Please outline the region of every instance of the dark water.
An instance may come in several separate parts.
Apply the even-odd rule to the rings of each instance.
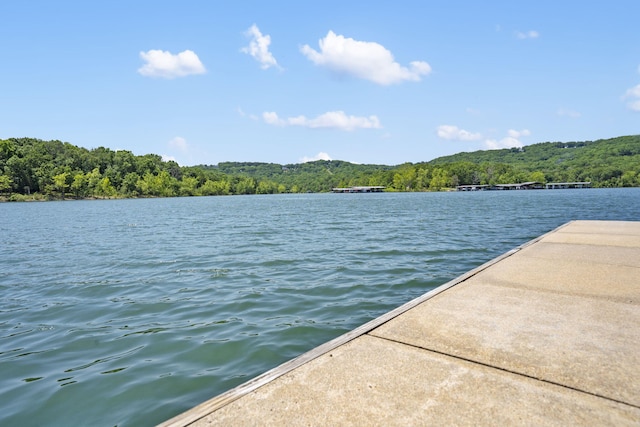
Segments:
[[[67,425],[134,426],[154,425],[368,321],[489,260],[572,219],[640,220],[640,189],[601,190],[509,191],[505,192],[380,194],[325,194],[0,204],[0,425]]]

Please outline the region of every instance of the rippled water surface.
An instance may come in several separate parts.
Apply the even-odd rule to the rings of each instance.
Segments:
[[[602,190],[598,189],[460,193],[314,194],[0,204],[0,425],[56,425],[145,426],[160,422],[312,348],[350,330],[515,247],[572,219],[607,219],[640,220],[640,189]]]

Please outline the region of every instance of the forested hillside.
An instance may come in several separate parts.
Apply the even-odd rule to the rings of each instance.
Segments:
[[[268,194],[290,192],[325,192],[334,187],[378,185],[387,187],[387,191],[438,191],[464,184],[492,184],[531,181],[591,181],[595,187],[640,186],[640,134],[598,141],[562,143],[552,142],[531,145],[522,148],[461,153],[421,163],[407,163],[395,166],[355,164],[343,161],[320,161],[298,164],[247,163],[225,162],[218,165],[182,167],[172,161],[166,162],[157,154],[137,156],[126,150],[116,151],[101,147],[90,150],[60,141],[46,141],[29,138],[12,138],[0,141],[0,198],[11,200],[73,198],[156,197],[245,194]]]
[[[524,172],[542,171],[548,181],[592,181],[595,185],[603,187],[632,186],[640,186],[640,135],[635,135],[595,141],[575,142],[549,142],[530,145],[526,146],[521,149],[510,149],[479,151],[467,153],[460,153],[450,156],[442,157],[429,162],[432,165],[444,165],[462,162],[471,162],[475,164],[498,163],[510,165]]]

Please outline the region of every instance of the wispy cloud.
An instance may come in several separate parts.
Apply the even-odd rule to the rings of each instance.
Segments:
[[[336,129],[344,131],[352,131],[358,129],[378,129],[382,128],[378,117],[374,115],[368,117],[348,115],[341,111],[331,111],[320,115],[315,118],[310,119],[302,115],[294,117],[285,118],[281,118],[274,112],[263,112],[263,118],[264,122],[271,125],[282,126],[298,126],[310,128],[314,128]]]
[[[298,160],[302,163],[305,163],[320,160],[332,160],[328,153],[324,152],[321,152],[316,155],[312,157],[303,157]]]
[[[263,35],[258,27],[254,23],[245,33],[245,35],[250,38],[249,46],[242,48],[240,51],[249,55],[259,62],[262,69],[266,69],[274,67],[281,69],[272,53],[268,50],[271,43],[271,39],[269,35]]]
[[[640,112],[640,84],[628,89],[623,97],[623,100],[626,100],[626,104],[628,108],[634,111]],[[640,74],[640,67],[639,65],[638,70]]]
[[[530,131],[526,129],[518,131],[517,130],[509,129],[507,135],[507,136],[499,140],[491,139],[485,140],[485,144],[486,148],[491,149],[514,148],[523,147],[524,145],[520,139],[531,135]]]
[[[632,110],[640,112],[640,84],[628,90],[627,91],[625,97],[628,101],[627,102],[627,107]]]
[[[438,137],[446,140],[469,141],[473,141],[481,139],[482,137],[481,133],[476,133],[470,132],[453,125],[442,125],[437,127],[437,133]]]
[[[147,63],[137,70],[139,74],[148,77],[156,77],[170,79],[197,74],[202,74],[207,71],[196,54],[190,50],[186,50],[177,54],[173,54],[169,51],[155,50],[150,50],[146,52],[140,52],[140,57]]]
[[[336,35],[333,31],[329,31],[325,38],[319,40],[320,51],[316,51],[308,45],[302,46],[301,52],[316,65],[325,67],[334,72],[342,73],[371,81],[381,85],[397,84],[406,81],[420,81],[422,77],[428,75],[431,71],[430,65],[423,61],[414,61],[410,63],[409,67],[405,67],[396,62],[391,52],[381,45],[374,42],[360,41],[340,35]]]
[[[260,118],[254,114],[247,114],[241,107],[237,107],[236,110],[237,113],[242,117],[247,117],[251,119],[256,121],[260,120]]]
[[[529,39],[535,39],[539,37],[540,35],[538,31],[532,30],[531,30],[524,32],[518,31],[514,32],[517,38],[522,40]]]

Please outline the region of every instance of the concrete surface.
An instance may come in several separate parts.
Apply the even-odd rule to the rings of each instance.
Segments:
[[[340,425],[640,425],[640,222],[574,221],[515,250],[349,333],[164,423],[163,426]]]

